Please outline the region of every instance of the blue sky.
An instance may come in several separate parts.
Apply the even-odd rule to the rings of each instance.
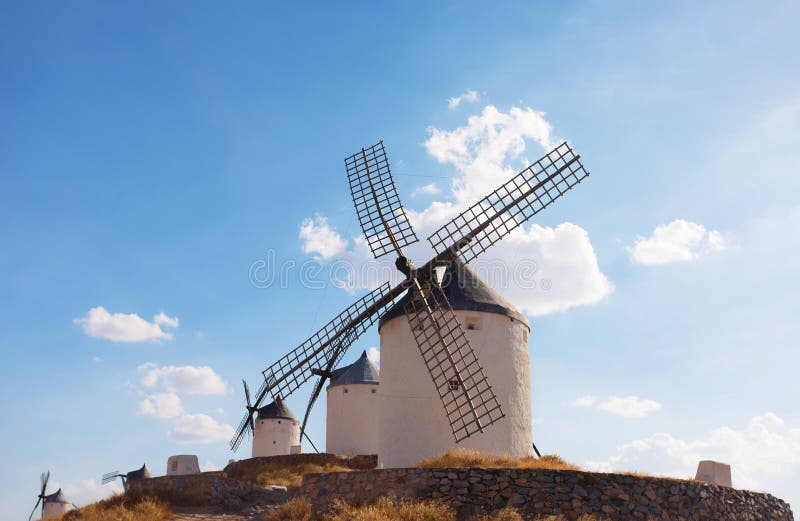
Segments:
[[[705,456],[731,462],[736,483],[800,502],[793,484],[800,478],[799,350],[797,252],[800,117],[797,3],[692,3],[511,2],[489,8],[478,2],[289,7],[248,2],[225,8],[211,3],[47,4],[4,2],[0,7],[0,315],[3,472],[0,489],[10,517],[19,518],[32,506],[39,473],[45,469],[80,502],[100,493],[96,480],[106,471],[147,465],[160,474],[170,453],[197,453],[204,465],[222,467],[231,456],[224,437],[242,414],[241,377],[257,383],[258,372],[350,304],[364,289],[304,288],[298,268],[290,272],[285,287],[256,288],[250,270],[274,251],[276,263],[320,261],[320,281],[338,261],[364,262],[341,158],[382,138],[386,143],[401,196],[423,231],[436,220],[424,211],[463,202],[453,188],[497,181],[542,154],[548,139],[565,138],[576,147],[593,176],[539,217],[511,251],[498,251],[493,258],[509,262],[534,257],[553,292],[502,290],[530,315],[535,440],[540,449],[592,468],[638,470],[684,476]],[[379,344],[373,329],[352,348],[349,359]],[[324,401],[312,419],[311,436],[324,441]],[[300,414],[307,390],[289,399]],[[452,109],[447,100],[475,91]]]

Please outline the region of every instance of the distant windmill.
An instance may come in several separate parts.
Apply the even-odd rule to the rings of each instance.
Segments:
[[[74,509],[75,505],[68,501],[66,497],[60,488],[53,494],[47,495],[46,490],[50,475],[49,470],[45,473],[42,473],[40,477],[41,488],[37,497],[37,501],[29,517],[29,521],[32,519],[40,503],[42,504],[42,510],[41,519],[58,515],[68,511]]]
[[[104,474],[101,480],[102,484],[106,484],[114,481],[117,477],[121,478],[124,490],[127,488],[127,483],[131,481],[137,481],[151,478],[151,474],[144,463],[143,466],[139,469],[128,472],[124,474],[117,470]]]
[[[354,206],[366,240],[375,258],[394,252],[397,256],[395,266],[406,278],[393,288],[386,283],[359,299],[304,342],[262,372],[264,378],[253,403],[246,387],[247,410],[230,443],[232,450],[237,450],[246,434],[253,434],[253,414],[269,394],[274,399],[284,399],[315,375],[320,377],[311,395],[303,423],[303,436],[310,411],[322,389],[347,350],[389,307],[402,293],[408,293],[401,301],[421,357],[437,391],[453,437],[458,444],[505,417],[500,404],[442,287],[451,270],[462,267],[571,189],[589,175],[568,143],[561,144],[435,232],[428,239],[437,254],[420,268],[414,266],[401,249],[418,241],[408,220],[395,187],[382,141],[346,158],[345,163]]]

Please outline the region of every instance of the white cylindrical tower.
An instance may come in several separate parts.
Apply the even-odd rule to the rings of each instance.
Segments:
[[[468,448],[491,454],[520,457],[532,454],[530,363],[528,343],[530,327],[525,317],[461,261],[454,261],[448,269],[443,289],[495,393],[505,415],[501,420],[460,443],[456,444],[441,401],[423,360],[404,312],[405,297],[398,302],[381,318],[379,327],[381,348],[381,381],[378,394],[380,400],[378,434],[379,463],[388,468],[413,466],[422,459],[435,456],[457,447]]]
[[[378,443],[378,406],[379,370],[367,356],[366,350],[357,361],[350,365],[337,369],[331,377],[331,382],[327,390],[326,452],[330,453],[350,456],[377,453]]]
[[[282,399],[279,398],[266,406],[258,409],[253,438],[252,457],[287,455],[297,451],[300,444],[300,425],[297,419]]]
[[[74,509],[74,505],[68,500],[60,488],[53,494],[48,495],[43,498],[42,519],[59,516],[60,515]]]

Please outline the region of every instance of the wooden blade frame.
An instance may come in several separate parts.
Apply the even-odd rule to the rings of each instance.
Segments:
[[[409,222],[397,192],[391,173],[383,142],[383,140],[344,159],[354,206],[367,243],[376,259],[388,253],[399,251],[403,247],[414,243],[418,240]]]
[[[457,444],[504,417],[500,405],[466,336],[441,287],[429,282],[412,286],[405,310],[418,347],[441,400]]]
[[[407,285],[401,284],[390,290],[390,284],[386,283],[362,297],[300,345],[262,372],[264,380],[258,390],[252,407],[257,410],[268,394],[274,399],[279,397],[285,398],[309,380],[313,375],[313,369],[326,366],[337,351],[331,347],[341,338],[343,349],[348,348],[364,331],[370,327],[399,294],[406,290]],[[240,422],[230,443],[232,450],[237,450],[246,434],[252,434],[249,424],[252,413],[249,409]]]
[[[580,162],[580,157],[565,141],[540,159],[432,234],[428,240],[440,258],[457,253],[466,263],[470,261],[563,195],[589,175]]]

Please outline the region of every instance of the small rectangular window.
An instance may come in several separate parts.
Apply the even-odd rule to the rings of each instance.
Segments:
[[[347,394],[348,393],[348,389],[346,388],[344,388],[343,391],[343,393]]]
[[[172,468],[172,472],[177,471],[178,465],[178,463],[176,459],[175,461],[173,461],[171,466]]]
[[[466,329],[469,330],[480,330],[480,318],[478,317],[467,317],[466,320]]]

